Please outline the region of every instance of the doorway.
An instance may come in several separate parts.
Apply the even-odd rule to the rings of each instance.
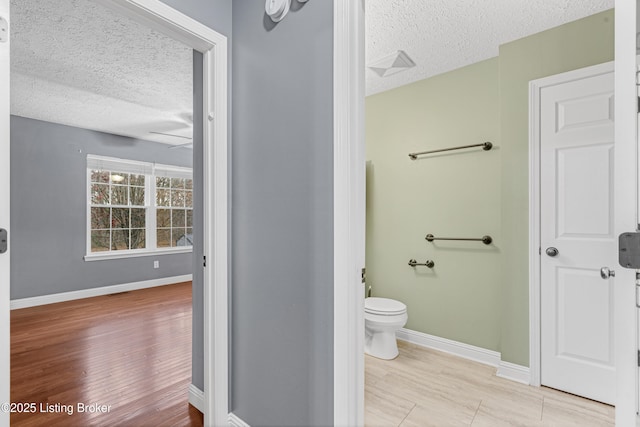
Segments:
[[[227,252],[227,44],[225,37],[178,12],[159,1],[125,1],[115,0],[102,3],[131,18],[185,44],[203,54],[203,73],[204,79],[202,128],[204,144],[204,219],[205,237],[204,252],[208,257],[204,277],[204,380],[206,393],[204,397],[205,423],[212,425],[227,422]],[[3,97],[2,118],[0,122],[0,129],[6,137],[2,139],[2,171],[8,175],[5,182],[9,183],[9,104],[8,97]],[[0,46],[0,62],[2,66],[2,85],[9,94],[9,36],[5,36],[5,40]],[[9,402],[9,344],[2,356],[2,384],[6,384],[1,391],[2,400]],[[1,335],[4,342],[9,343],[9,286],[2,298],[3,329]],[[11,250],[2,256],[2,283],[9,283],[9,262]],[[0,221],[9,232],[9,203],[3,203]],[[0,13],[5,22],[9,22],[9,0],[1,0]],[[3,413],[1,421],[8,424],[8,413]],[[9,200],[8,185],[3,187],[3,192],[7,192],[5,200]]]
[[[534,161],[531,182],[539,188],[530,208],[535,219],[532,227],[537,230],[532,244],[538,243],[538,255],[532,294],[539,303],[540,340],[532,343],[532,353],[539,353],[539,360],[532,363],[532,371],[539,371],[540,384],[610,404],[615,404],[614,301],[617,240],[615,235],[614,170],[614,126],[613,103],[614,81],[613,63],[607,63],[533,81],[530,85],[532,89],[531,110],[535,114],[532,125]]]

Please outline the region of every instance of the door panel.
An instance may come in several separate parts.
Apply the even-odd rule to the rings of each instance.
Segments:
[[[615,402],[615,373],[613,309],[615,278],[601,279],[600,267],[616,265],[617,241],[614,231],[614,200],[613,196],[614,156],[613,72],[543,88],[541,92],[540,130],[541,142],[541,301],[541,384],[608,403]],[[545,248],[557,248],[557,256],[547,255]]]

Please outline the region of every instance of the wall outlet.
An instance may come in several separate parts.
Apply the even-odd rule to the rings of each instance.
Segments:
[[[156,269],[160,268],[159,267],[159,261],[157,260],[155,260],[153,264],[153,268]]]

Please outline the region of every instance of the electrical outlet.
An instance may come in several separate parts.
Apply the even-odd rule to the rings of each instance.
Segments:
[[[154,269],[158,269],[159,267],[159,261],[157,260],[155,260],[153,265]]]

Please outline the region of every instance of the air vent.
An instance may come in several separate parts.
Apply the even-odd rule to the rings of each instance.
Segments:
[[[380,59],[369,64],[368,67],[380,77],[386,77],[406,70],[415,66],[415,62],[402,50],[398,50],[397,52]]]

